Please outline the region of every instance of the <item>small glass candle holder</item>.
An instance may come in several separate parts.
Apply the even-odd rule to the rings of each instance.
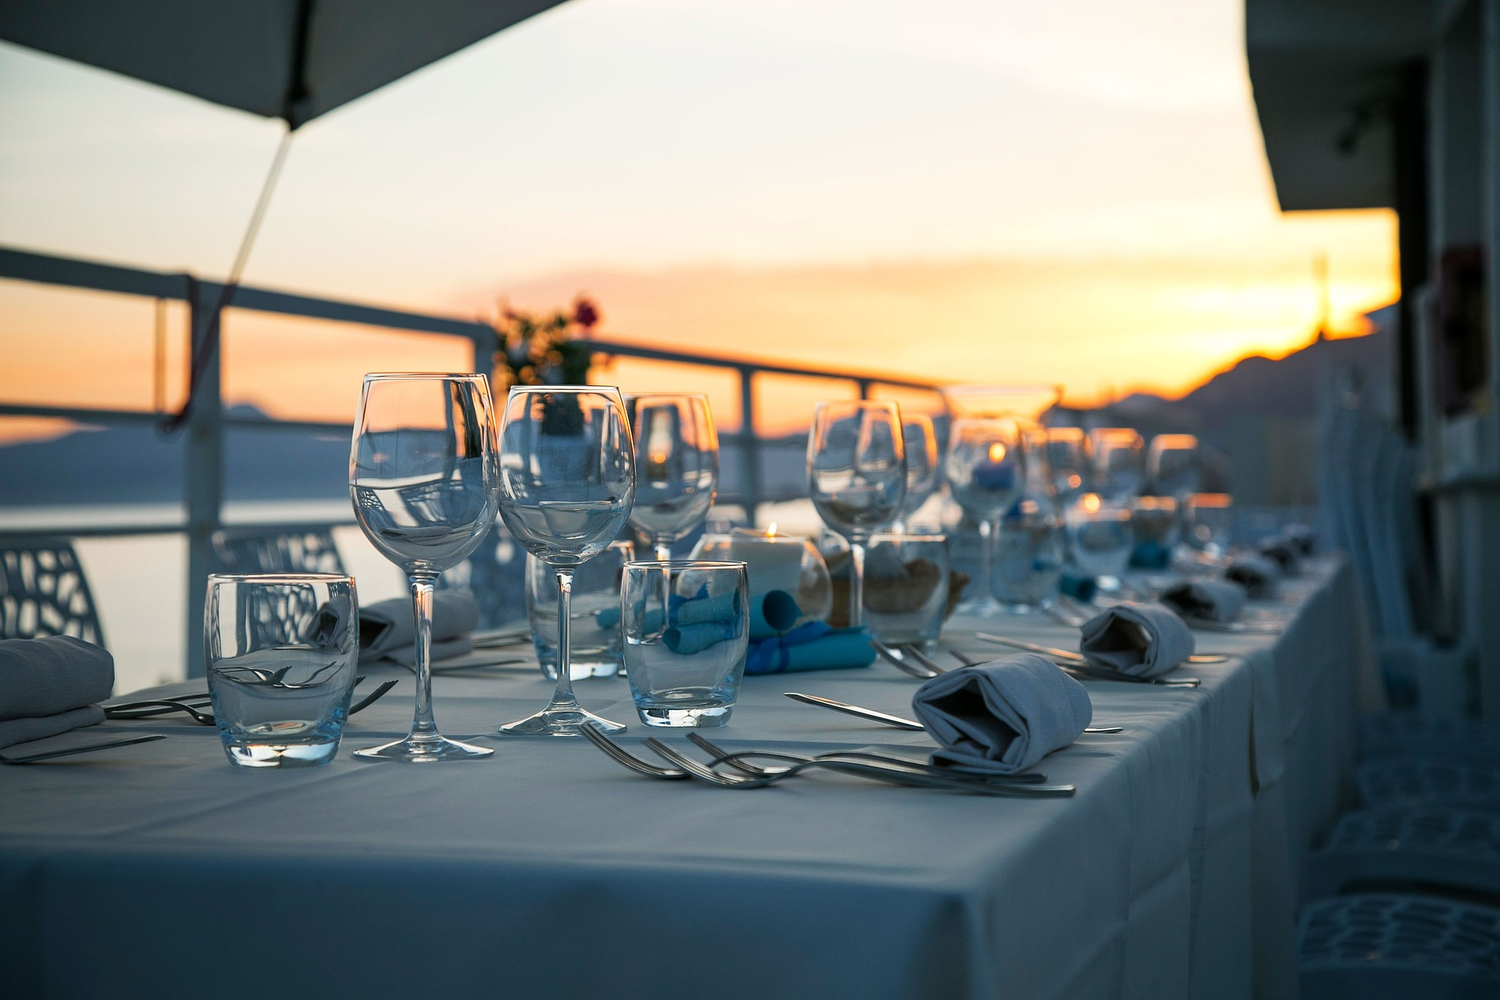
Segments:
[[[808,538],[777,533],[773,524],[767,531],[737,528],[726,534],[705,534],[693,549],[692,558],[698,560],[745,562],[747,568],[751,638],[764,638],[810,620],[827,620],[833,605],[833,589],[828,567],[815,545]],[[766,597],[779,591],[792,597],[799,614],[793,617],[774,597],[768,611]]]
[[[939,534],[878,533],[871,537],[866,560],[866,574],[863,602],[866,624],[874,637],[888,644],[915,643],[930,646],[935,644],[941,630],[949,598],[950,570],[947,536]]]

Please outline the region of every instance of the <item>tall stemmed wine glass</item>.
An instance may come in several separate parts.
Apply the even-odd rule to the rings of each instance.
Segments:
[[[584,724],[606,734],[621,731],[626,727],[586,712],[576,700],[572,687],[570,646],[572,585],[575,568],[603,551],[617,537],[630,515],[635,493],[636,469],[631,435],[622,398],[615,388],[580,386],[513,386],[507,399],[500,430],[501,443],[499,513],[509,531],[530,553],[553,568],[558,582],[558,616],[557,685],[550,703],[537,714],[501,727],[501,732],[513,735],[579,736]]]
[[[630,523],[651,541],[658,561],[670,561],[672,543],[686,536],[705,519],[715,499],[718,479],[718,442],[707,396],[693,393],[652,393],[627,396],[626,401],[635,445],[636,487],[635,502],[630,514]]]
[[[1189,497],[1199,489],[1200,469],[1197,436],[1189,434],[1160,434],[1153,439],[1148,452],[1148,472],[1152,491],[1155,495],[1172,497],[1184,506]]]
[[[494,750],[443,738],[435,726],[431,701],[431,623],[434,582],[444,570],[460,562],[478,547],[494,520],[498,459],[492,397],[484,374],[393,374],[366,375],[355,423],[350,462],[350,491],[356,519],[375,548],[405,571],[410,582],[416,626],[416,704],[413,724],[407,738],[355,752],[356,758],[424,763],[485,757]]]
[[[852,558],[849,619],[851,627],[863,623],[863,579],[865,548],[871,535],[891,522],[900,513],[905,495],[907,470],[899,406],[891,402],[819,402],[809,434],[807,460],[809,494],[820,517],[834,531],[848,539]]]
[[[1019,417],[963,418],[954,422],[951,432],[945,471],[953,499],[978,523],[981,536],[981,572],[979,596],[964,607],[968,613],[991,615],[1005,610],[993,595],[993,565],[995,544],[1002,518],[1024,496],[1028,482],[1026,446],[1027,426]]]
[[[940,478],[940,452],[932,418],[924,413],[906,417],[902,427],[907,472],[905,497],[893,530],[905,532],[908,520],[923,505],[937,488]]]
[[[1053,495],[1058,508],[1064,511],[1088,490],[1092,460],[1088,436],[1081,427],[1053,427],[1047,429],[1045,451],[1053,486]]]

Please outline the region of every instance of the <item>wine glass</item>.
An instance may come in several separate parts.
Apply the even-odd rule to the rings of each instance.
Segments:
[[[931,417],[924,413],[904,418],[902,429],[907,472],[905,497],[893,530],[906,531],[906,520],[919,510],[939,485],[940,457],[936,433]]]
[[[1001,518],[1025,493],[1027,482],[1026,430],[1019,418],[961,418],[952,425],[945,471],[953,499],[978,522],[981,536],[981,577],[980,596],[966,604],[966,612],[984,615],[994,614],[1004,610],[992,593],[994,546]]]
[[[1198,490],[1200,475],[1198,439],[1192,434],[1160,434],[1153,439],[1148,452],[1148,470],[1153,494],[1175,498],[1181,503]]]
[[[693,393],[654,393],[628,396],[626,400],[635,447],[636,495],[629,522],[652,543],[658,561],[670,561],[672,543],[686,536],[704,520],[715,499],[718,479],[718,442],[707,396]]]
[[[431,621],[434,584],[441,572],[457,564],[476,549],[494,521],[498,462],[493,407],[488,380],[484,374],[367,374],[354,425],[350,464],[350,488],[355,517],[376,550],[404,570],[410,582],[416,625],[416,701],[413,725],[407,738],[354,753],[360,759],[426,762],[488,757],[494,750],[446,739],[436,730],[431,703]]]
[[[863,567],[866,544],[871,535],[890,523],[901,511],[906,489],[907,469],[899,406],[894,402],[842,401],[818,403],[808,440],[807,467],[809,494],[819,515],[830,528],[847,539],[851,548],[850,626],[860,626],[863,621]]]
[[[557,685],[550,703],[539,713],[501,727],[500,732],[513,735],[579,736],[584,724],[607,734],[626,728],[582,710],[573,693],[570,650],[572,581],[576,567],[602,552],[619,534],[630,514],[635,492],[635,454],[623,401],[616,388],[581,386],[520,386],[510,389],[501,426],[499,513],[510,533],[527,551],[553,568],[558,582],[558,618]]]
[[[1089,436],[1094,458],[1094,491],[1110,504],[1123,506],[1145,486],[1144,442],[1138,432],[1130,428],[1095,428]]]
[[[1082,429],[1077,427],[1053,427],[1046,430],[1045,453],[1050,471],[1054,497],[1059,508],[1064,510],[1088,488],[1091,459],[1088,437]]]

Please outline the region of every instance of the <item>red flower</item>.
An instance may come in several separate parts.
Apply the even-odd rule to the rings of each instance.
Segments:
[[[575,301],[573,321],[586,330],[592,329],[598,323],[600,318],[596,307],[588,298],[580,297]]]

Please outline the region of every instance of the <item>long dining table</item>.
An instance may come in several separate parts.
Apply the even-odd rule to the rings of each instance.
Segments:
[[[160,741],[0,771],[0,996],[13,997],[321,996],[431,998],[507,997],[926,998],[1283,997],[1296,995],[1293,932],[1300,870],[1310,847],[1346,801],[1358,706],[1371,698],[1370,651],[1358,589],[1347,563],[1334,556],[1311,560],[1277,600],[1251,605],[1276,631],[1197,634],[1199,651],[1229,653],[1228,661],[1178,669],[1203,681],[1196,689],[1085,680],[1097,726],[1121,726],[1120,734],[1086,734],[1039,765],[1052,781],[1077,785],[1074,798],[1027,800],[882,785],[839,774],[812,775],[751,792],[630,774],[583,739],[505,738],[495,727],[538,708],[551,690],[527,648],[494,651],[501,663],[440,672],[433,685],[441,729],[497,748],[490,759],[430,766],[356,762],[349,751],[403,734],[411,714],[412,676],[396,665],[361,672],[405,678],[389,695],[350,720],[338,758],[320,769],[253,771],[230,766],[214,729],[171,719],[105,723],[88,734],[164,732]],[[929,738],[789,701],[782,692],[803,691],[906,716],[917,681],[879,661],[870,668],[747,677],[729,725],[707,734],[731,748],[815,751],[871,747],[918,757],[933,746]],[[1076,649],[1078,632],[1045,616],[958,617],[947,622],[941,647],[984,659],[1007,655],[977,631]],[[585,706],[631,726],[620,743],[643,757],[648,734],[698,754],[679,734],[639,725],[623,678],[578,681]],[[202,679],[151,690],[154,694],[202,691]]]

